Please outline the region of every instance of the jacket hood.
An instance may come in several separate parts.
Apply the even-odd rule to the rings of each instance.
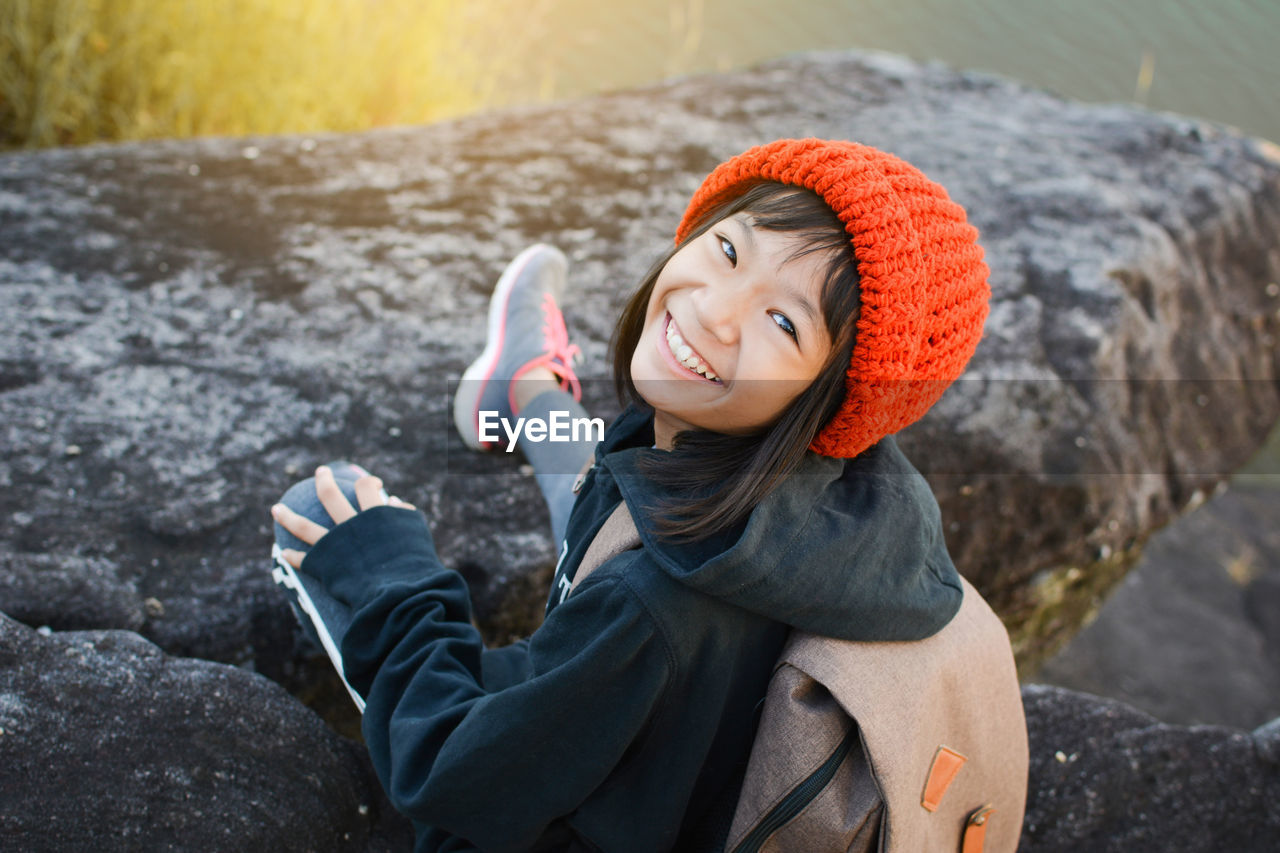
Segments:
[[[954,616],[963,596],[960,578],[946,550],[938,505],[926,481],[901,453],[892,437],[887,437],[852,459],[839,459],[808,452],[797,470],[759,504],[743,524],[693,543],[673,543],[657,538],[652,508],[664,499],[664,492],[636,468],[642,454],[653,453],[652,412],[633,406],[624,411],[596,451],[597,464],[610,470],[632,512],[644,547],[669,576],[698,591],[811,633],[851,640],[915,640],[934,634]]]

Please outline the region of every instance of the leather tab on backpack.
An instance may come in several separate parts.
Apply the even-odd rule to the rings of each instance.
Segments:
[[[961,853],[983,853],[986,831],[989,824],[989,819],[995,810],[992,806],[988,805],[978,809],[970,815],[966,822],[962,843]]]
[[[966,757],[945,746],[939,746],[936,752],[929,773],[920,804],[930,812],[936,811],[944,794],[966,761]]]

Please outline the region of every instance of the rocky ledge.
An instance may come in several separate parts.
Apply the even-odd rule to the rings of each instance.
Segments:
[[[568,326],[587,356],[588,399],[602,416],[617,412],[607,388],[606,343],[619,305],[670,236],[699,178],[724,157],[777,136],[851,137],[902,155],[946,186],[982,231],[994,294],[987,334],[963,380],[900,443],[936,486],[956,561],[1003,615],[1027,668],[1068,637],[1132,563],[1146,537],[1212,491],[1255,450],[1280,412],[1280,251],[1280,161],[1273,146],[1200,121],[1117,106],[1080,105],[1006,80],[878,54],[844,53],[793,58],[741,73],[693,78],[583,101],[499,113],[431,126],[350,135],[196,140],[0,156],[0,304],[12,327],[0,343],[0,487],[0,610],[29,627],[6,621],[0,653],[1,828],[33,833],[28,805],[119,826],[169,797],[199,798],[191,780],[245,786],[219,807],[185,814],[215,848],[229,813],[321,780],[298,796],[331,798],[325,837],[373,838],[359,754],[317,732],[307,710],[246,669],[258,670],[315,702],[316,670],[293,650],[291,620],[266,571],[267,507],[289,483],[326,459],[355,458],[428,513],[444,560],[468,576],[487,633],[500,643],[535,626],[553,553],[534,483],[513,458],[468,455],[448,424],[448,383],[480,349],[488,292],[506,260],[534,240],[559,244],[572,258]],[[243,714],[318,742],[286,768],[266,746],[255,760],[278,771],[247,770]],[[189,726],[165,725],[107,700],[133,679]],[[1117,801],[1085,786],[1054,787],[1056,805],[1107,810]],[[121,796],[116,811],[83,812],[96,773]],[[167,748],[109,761],[107,732],[132,747],[153,737]],[[1033,718],[1075,700],[1034,693]],[[1028,849],[1049,849],[1044,821],[1029,820]],[[57,766],[65,785],[41,788],[27,777]],[[260,836],[288,849],[326,845],[284,835]],[[61,654],[61,685],[36,664]],[[231,678],[242,704],[210,695]],[[1052,782],[1036,764],[1035,797]],[[1276,829],[1273,813],[1240,818]],[[216,760],[188,747],[204,738]],[[29,786],[40,800],[7,796]],[[49,739],[60,724],[71,742]],[[1184,773],[1171,757],[1161,772]]]
[[[1214,851],[1261,853],[1274,850],[1280,822],[1280,719],[1249,733],[1224,726],[1169,726],[1125,704],[1055,687],[1034,685],[1023,688],[1031,751],[1030,788],[1020,853],[1076,853],[1081,850],[1187,853]]]
[[[123,631],[40,632],[0,615],[0,833],[9,849],[28,851],[155,850],[408,851],[412,846],[412,827],[386,803],[362,747],[330,731],[319,718],[266,678],[227,665],[166,655],[135,633]],[[1280,719],[1251,733],[1219,726],[1168,726],[1124,704],[1058,688],[1034,685],[1023,688],[1031,748],[1030,786],[1021,853],[1073,853],[1081,849],[1135,853],[1196,853],[1210,851],[1273,852],[1280,819]]]

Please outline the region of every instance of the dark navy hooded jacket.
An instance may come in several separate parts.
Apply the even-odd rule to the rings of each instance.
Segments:
[[[532,637],[506,648],[487,650],[473,625],[467,588],[459,574],[442,567],[421,514],[388,506],[366,510],[327,533],[308,554],[303,567],[357,612],[341,646],[348,679],[367,700],[362,729],[377,773],[393,804],[416,822],[419,850],[588,851],[619,853],[705,849],[716,818],[730,815],[757,721],[756,712],[789,627],[852,640],[912,640],[932,635],[951,619],[963,598],[959,578],[945,548],[937,504],[925,482],[888,437],[850,461],[812,454],[737,527],[689,546],[657,541],[648,509],[662,495],[635,467],[640,454],[653,453],[652,413],[631,406],[609,429],[571,515],[545,618]],[[607,561],[569,595],[564,594],[588,545],[619,500],[627,500],[643,545]]]

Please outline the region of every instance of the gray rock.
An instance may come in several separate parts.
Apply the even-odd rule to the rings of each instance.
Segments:
[[[21,320],[0,343],[0,511],[0,609],[45,621],[76,612],[75,626],[134,627],[169,651],[272,668],[278,638],[265,628],[287,617],[265,571],[268,503],[316,464],[341,456],[359,461],[428,513],[444,558],[473,582],[479,615],[498,641],[530,630],[540,614],[538,578],[554,558],[536,488],[512,458],[468,455],[448,424],[448,383],[480,349],[487,293],[506,260],[535,239],[558,243],[573,259],[567,320],[587,356],[588,395],[600,415],[617,412],[607,389],[606,342],[621,301],[670,236],[687,197],[714,163],[752,144],[783,136],[854,137],[905,156],[948,187],[982,230],[995,293],[989,329],[967,376],[903,442],[939,492],[955,557],[1009,621],[1022,662],[1031,662],[1075,631],[1096,596],[1124,574],[1143,539],[1245,460],[1280,412],[1277,392],[1280,171],[1273,148],[1200,121],[1117,106],[1080,105],[1005,80],[873,53],[798,56],[743,73],[695,78],[585,101],[497,113],[437,125],[349,135],[172,141],[0,156],[0,310]],[[62,573],[52,601],[37,602],[29,577]]]
[[[1054,687],[1030,685],[1023,688],[1031,750],[1029,799],[1020,849],[1023,853],[1074,853],[1079,850],[1139,853],[1196,853],[1219,851],[1272,853],[1280,836],[1280,719],[1251,733],[1219,726],[1169,726],[1124,704]]]
[[[41,554],[19,555],[8,553],[0,556],[0,577],[4,578],[6,599],[11,605],[8,615],[34,626],[51,626],[63,630],[98,627],[104,624],[135,630],[145,622],[144,605],[132,581],[121,577],[120,565],[106,558],[77,555]]]
[[[0,832],[5,849],[29,851],[107,850],[407,850],[412,830],[386,803],[362,747],[333,733],[323,722],[272,681],[227,665],[167,656],[151,643],[128,631],[38,632],[0,614]]]
[[[1098,617],[1038,672],[1037,681],[1119,699],[1169,723],[1227,725],[1246,729],[1280,716],[1280,523],[1280,487],[1233,487],[1151,538],[1137,567],[1101,607]]]

